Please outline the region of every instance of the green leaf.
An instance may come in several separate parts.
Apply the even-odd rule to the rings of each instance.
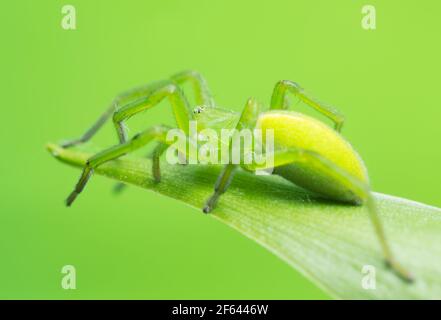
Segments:
[[[384,266],[382,254],[365,208],[321,200],[277,176],[257,176],[244,172],[238,172],[228,190],[221,198],[212,216],[260,244],[335,297],[345,299],[441,299],[441,209],[387,195],[376,193],[375,196],[388,239],[399,261],[412,272],[416,280],[412,285],[404,282]],[[147,159],[126,157],[111,161],[99,167],[95,172],[108,177],[145,188],[183,202],[200,211],[212,189],[220,170],[220,166],[168,165],[164,160],[161,164],[162,180],[158,185],[153,182],[151,172],[151,161]],[[68,164],[81,167],[91,154],[91,150],[65,149],[50,143],[47,147],[54,157]],[[376,289],[364,289],[362,283],[365,276],[361,269],[367,265],[375,267]],[[80,198],[87,195],[87,190]]]

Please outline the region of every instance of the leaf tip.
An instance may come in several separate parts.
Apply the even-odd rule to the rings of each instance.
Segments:
[[[45,146],[46,148],[52,155],[53,156],[57,158],[59,157],[61,152],[60,152],[61,147],[56,144],[52,143],[47,143]]]

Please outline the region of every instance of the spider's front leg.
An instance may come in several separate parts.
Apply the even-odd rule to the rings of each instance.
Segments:
[[[187,82],[192,83],[195,100],[196,104],[200,106],[215,107],[215,103],[207,83],[204,77],[200,73],[193,70],[184,71],[173,75],[170,79],[176,83],[176,84],[181,85]]]
[[[202,75],[195,71],[190,70],[175,74],[168,80],[159,82],[151,83],[145,86],[134,89],[119,95],[115,98],[111,104],[91,127],[79,138],[67,141],[62,143],[62,147],[67,148],[86,142],[91,139],[110,117],[120,110],[137,101],[148,98],[156,93],[165,87],[176,87],[187,82],[193,83],[194,92],[196,103],[201,105],[214,106],[214,101],[207,84]],[[121,143],[124,143],[126,139],[126,133],[123,124],[114,123]],[[172,105],[175,104],[180,105],[184,104],[171,98],[171,103],[176,117],[181,116],[178,114],[188,112],[189,107],[179,110]],[[159,99],[156,104],[160,102],[163,99]]]
[[[201,105],[214,106],[214,101],[207,84],[202,75],[195,71],[190,70],[173,75],[169,80],[152,83],[146,86],[135,89],[119,95],[109,107],[83,136],[78,139],[70,140],[61,145],[66,148],[74,146],[88,141],[102,126],[113,114],[113,122],[121,144],[125,143],[127,139],[127,130],[125,126],[125,120],[143,111],[151,108],[160,103],[163,99],[168,98],[170,102],[178,127],[187,132],[189,121],[193,119],[193,113],[179,85],[189,82],[193,84],[194,93],[196,102]],[[153,159],[155,166],[159,167],[160,146],[154,153]],[[114,188],[115,193],[120,193],[125,187],[124,183],[117,183]],[[159,180],[159,168],[154,176]]]
[[[148,129],[139,134],[135,135],[132,139],[124,143],[116,145],[100,152],[88,159],[78,182],[75,187],[73,192],[68,197],[65,205],[70,206],[76,198],[82,191],[96,168],[107,162],[118,158],[136,150],[146,145],[150,142],[154,140],[158,141],[163,145],[167,144],[166,138],[169,127],[163,126],[156,126]],[[155,180],[159,178],[159,166],[156,166],[154,161],[153,168],[154,176]],[[158,172],[155,174],[155,169]]]
[[[306,93],[304,91],[298,84],[292,81],[286,80],[280,80],[276,85],[273,91],[271,102],[271,109],[288,109],[289,105],[288,94],[291,93],[302,101],[322,114],[330,119],[334,122],[336,131],[340,132],[344,122],[344,118],[343,114],[333,107],[319,102]]]
[[[150,94],[153,84],[149,84],[149,85],[137,88],[123,93],[114,98],[114,99],[108,108],[104,111],[93,125],[79,138],[66,141],[61,144],[62,148],[67,148],[75,146],[86,142],[90,140],[99,130],[115,112],[123,106],[129,103],[137,100]]]
[[[125,124],[126,120],[143,111],[150,109],[160,103],[163,99],[168,98],[173,111],[178,128],[182,130],[184,133],[188,134],[189,130],[189,122],[195,118],[189,104],[182,91],[173,81],[165,81],[157,86],[148,96],[137,100],[126,105],[118,109],[113,116],[113,121],[121,143],[125,142],[127,138],[127,130]],[[160,156],[164,150],[163,146],[158,146],[153,153],[153,163],[159,168],[159,159]],[[124,188],[123,184],[118,183],[113,190],[120,193]],[[159,169],[155,176],[159,182]]]

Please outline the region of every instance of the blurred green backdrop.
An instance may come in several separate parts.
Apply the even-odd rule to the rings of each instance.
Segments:
[[[154,1],[18,0],[3,3],[0,24],[2,43],[1,57],[2,125],[0,248],[0,298],[243,298],[290,299],[330,298],[326,293],[262,248],[220,223],[183,204],[134,187],[118,197],[111,195],[113,181],[95,176],[84,194],[72,208],[66,209],[62,203],[78,178],[79,171],[56,162],[44,149],[45,142],[80,136],[118,92],[190,68],[198,70],[206,76],[219,105],[240,110],[250,95],[268,103],[275,81],[292,78],[320,99],[338,107],[348,117],[343,132],[363,156],[369,169],[374,190],[440,206],[441,152],[439,147],[441,111],[439,99],[441,4],[436,1],[328,1],[324,0],[256,1],[204,1],[182,0]],[[130,123],[132,133],[156,123],[173,123],[170,110],[164,104]],[[361,7],[366,4],[376,5],[378,29],[369,31],[361,28]],[[77,30],[66,31],[61,28],[61,7],[66,4],[74,5],[77,12]],[[68,264],[75,265],[77,272],[77,290],[61,289],[61,267]],[[112,127],[108,124],[92,143],[107,146],[117,141]]]

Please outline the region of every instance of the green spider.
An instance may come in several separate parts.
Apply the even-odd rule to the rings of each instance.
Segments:
[[[154,126],[128,139],[126,128],[124,124],[127,119],[160,103],[163,99],[168,98],[179,129],[188,134],[190,121],[197,121],[198,128],[227,129],[251,129],[273,130],[275,150],[273,152],[272,174],[278,175],[293,183],[328,199],[356,205],[366,205],[388,266],[392,268],[398,276],[407,281],[412,281],[412,277],[395,259],[386,239],[382,224],[377,213],[375,202],[370,189],[366,167],[358,154],[340,134],[345,117],[337,110],[317,101],[304,92],[302,88],[294,82],[285,80],[277,82],[273,92],[269,111],[261,112],[259,104],[253,98],[249,98],[241,114],[216,107],[213,98],[203,77],[196,71],[184,71],[173,76],[168,80],[157,82],[119,95],[97,121],[81,138],[63,143],[64,148],[70,147],[88,141],[111,115],[119,138],[119,144],[102,151],[88,159],[78,182],[66,201],[67,206],[71,205],[92,175],[95,168],[108,161],[115,159],[140,148],[153,141],[158,143],[152,154],[153,163],[152,168],[155,181],[160,182],[160,173],[159,158],[171,143],[165,138],[170,127],[162,126]],[[227,189],[238,166],[249,172],[268,169],[267,164],[254,163],[226,164],[214,186],[214,192],[208,199],[203,209],[206,214],[214,209],[219,198]],[[308,105],[332,120],[335,124],[334,130],[318,120],[300,113],[287,110],[290,104],[288,98],[290,93]],[[196,108],[190,106],[180,86],[187,82],[192,84],[195,96]]]

